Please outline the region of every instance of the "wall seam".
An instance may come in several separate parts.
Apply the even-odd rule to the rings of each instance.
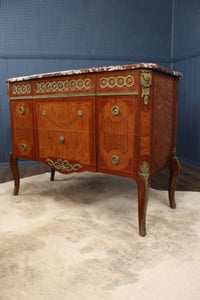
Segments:
[[[172,5],[171,20],[171,44],[170,59],[171,60],[170,65],[170,66],[172,70],[174,66],[173,62],[174,52],[174,12],[175,0],[172,0]]]

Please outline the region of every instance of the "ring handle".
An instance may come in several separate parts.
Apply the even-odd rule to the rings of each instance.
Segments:
[[[78,110],[78,112],[77,112],[79,116],[82,116],[83,115],[83,111],[82,110]]]
[[[117,106],[113,106],[111,110],[112,114],[115,116],[117,116],[120,112],[120,108]]]
[[[65,139],[63,135],[62,135],[59,137],[59,141],[62,145],[64,143]]]
[[[26,151],[27,147],[26,144],[22,144],[21,147],[22,150],[25,151]]]
[[[114,165],[118,165],[120,160],[118,156],[117,155],[113,155],[112,158],[112,162]]]
[[[22,116],[25,112],[25,108],[24,107],[21,107],[19,108],[19,112]]]

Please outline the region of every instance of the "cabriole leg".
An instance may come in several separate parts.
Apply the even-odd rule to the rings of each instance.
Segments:
[[[51,175],[50,180],[53,181],[54,181],[55,175],[55,169],[51,168]]]
[[[18,164],[18,159],[13,157],[13,153],[11,151],[9,158],[10,167],[14,178],[14,189],[13,193],[14,195],[18,195],[19,191],[20,183],[19,173]]]
[[[172,208],[176,208],[175,195],[175,190],[178,177],[180,168],[180,164],[178,159],[176,155],[176,149],[174,149],[173,156],[170,163],[170,173],[169,190],[169,197],[170,207]]]
[[[140,173],[139,173],[137,185],[138,185],[138,211],[139,229],[139,233],[141,236],[145,236],[146,234],[146,214],[148,201],[149,193],[150,182],[149,171],[150,166],[149,166],[148,162],[143,162],[141,166],[140,167]]]

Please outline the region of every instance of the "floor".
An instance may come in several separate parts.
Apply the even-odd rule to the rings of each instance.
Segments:
[[[21,193],[17,197],[12,195],[13,181],[0,184],[0,300],[81,300],[136,300],[200,300],[200,192],[176,191],[177,210],[169,209],[168,192],[151,188],[147,216],[147,234],[144,238],[138,235],[137,185],[131,179],[98,173],[83,172],[69,175],[56,174],[56,180],[51,183],[49,173],[47,173],[21,179]],[[197,176],[187,168],[181,170],[188,176],[181,175],[179,182],[193,188]],[[156,183],[167,183],[165,173]]]
[[[181,191],[195,191],[200,192],[200,170],[196,169],[195,168],[181,163],[181,167],[177,184],[176,190]],[[151,187],[156,189],[163,190],[167,190],[168,188],[169,169],[164,169],[158,174],[154,176],[151,180]]]
[[[190,166],[183,164],[181,164],[181,168],[178,181],[176,190],[181,191],[196,191],[200,192],[200,170],[194,168]],[[169,170],[165,169],[151,179],[151,187],[155,189],[162,190],[167,190],[168,188]],[[47,166],[40,164],[39,165],[20,167],[20,177],[22,178],[31,176],[48,172],[50,170]],[[12,180],[13,180],[12,174],[9,168],[0,168],[0,183],[6,182]]]

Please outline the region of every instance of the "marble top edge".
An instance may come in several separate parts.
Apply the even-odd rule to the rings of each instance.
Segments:
[[[152,69],[179,77],[183,77],[182,73],[171,70],[158,65],[154,63],[139,63],[137,64],[120,65],[112,66],[98,67],[94,67],[82,69],[78,69],[61,71],[48,73],[34,74],[34,75],[11,78],[10,78],[6,80],[8,82],[25,81],[25,80],[38,79],[49,77],[53,77],[69,75],[74,75],[88,73],[108,72],[113,71],[125,70],[142,69]]]

